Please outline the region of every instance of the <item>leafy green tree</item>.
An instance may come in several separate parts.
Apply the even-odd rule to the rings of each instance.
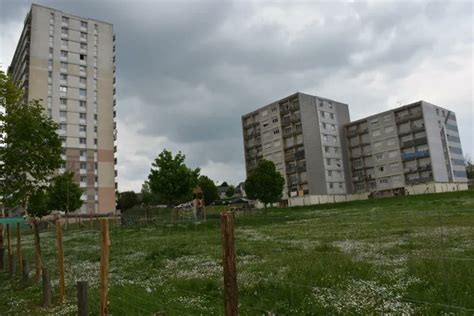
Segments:
[[[74,182],[74,172],[67,171],[62,175],[57,176],[53,178],[52,182],[48,190],[49,201],[48,205],[51,210],[57,210],[62,211],[66,213],[72,212],[80,208],[83,204],[81,197],[83,191],[78,184]]]
[[[62,161],[60,156],[61,150],[61,141],[56,132],[58,125],[45,115],[45,111],[42,105],[36,100],[26,102],[22,91],[4,72],[0,71],[0,107],[4,107],[4,113],[0,113],[0,143],[4,144],[0,148],[0,194],[7,206],[18,206],[27,207],[29,197],[40,187],[48,183],[55,169],[59,168]]]
[[[120,210],[123,211],[130,209],[139,203],[138,200],[137,194],[133,191],[127,191],[119,193],[119,201],[118,205]]]
[[[230,185],[225,193],[226,197],[230,198],[234,196],[236,191],[235,187],[232,185]]]
[[[141,192],[142,196],[142,203],[146,206],[151,206],[160,204],[159,198],[158,198],[156,194],[154,194],[151,190],[148,182],[146,180],[142,186]]]
[[[219,198],[218,190],[213,180],[208,177],[204,175],[201,175],[198,180],[198,184],[201,189],[202,189],[204,197],[204,201],[207,206]]]
[[[466,155],[465,158],[465,162],[466,174],[468,179],[474,179],[474,165],[470,156],[468,155]]]
[[[40,218],[47,215],[51,213],[51,209],[49,207],[49,198],[47,192],[44,188],[39,188],[31,195],[30,196],[27,209],[29,214],[33,216],[33,217],[37,217]]]
[[[245,183],[245,187],[248,199],[256,199],[262,202],[266,208],[268,203],[272,203],[280,201],[284,184],[284,177],[277,171],[273,162],[266,160],[261,160],[254,171],[247,179]]]
[[[198,168],[193,170],[187,167],[184,162],[186,156],[179,152],[175,156],[169,151],[165,149],[158,156],[153,163],[148,178],[148,182],[152,193],[156,194],[159,199],[167,204],[176,204],[190,199],[192,195],[192,188],[197,186],[200,169]]]

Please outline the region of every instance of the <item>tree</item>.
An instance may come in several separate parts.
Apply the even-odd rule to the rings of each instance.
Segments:
[[[252,174],[247,179],[245,183],[245,187],[248,198],[252,199],[256,199],[262,202],[266,208],[268,203],[272,203],[277,202],[281,199],[283,187],[285,182],[283,176],[277,171],[273,162],[266,160],[261,160]]]
[[[77,183],[75,183],[73,179],[75,173],[68,171],[61,175],[54,177],[50,186],[48,189],[49,201],[48,205],[51,210],[57,210],[62,211],[66,213],[72,212],[78,209],[82,206],[83,202],[81,199],[81,196],[83,192]]]
[[[173,157],[173,154],[165,149],[158,156],[153,163],[148,178],[148,182],[152,193],[156,194],[159,199],[167,204],[176,204],[190,199],[192,195],[192,188],[197,186],[200,169],[198,168],[193,170],[189,168],[184,164],[185,156],[180,152]]]
[[[151,190],[148,182],[146,180],[142,186],[141,192],[142,196],[142,203],[146,206],[151,206],[155,205],[160,204],[160,202],[157,196]]]
[[[29,199],[28,206],[28,212],[31,216],[40,218],[47,215],[51,213],[51,209],[49,207],[49,198],[47,193],[45,189],[43,188],[39,188],[32,194],[31,194]]]
[[[36,100],[26,102],[23,93],[9,77],[0,70],[0,107],[4,107],[4,113],[0,113],[0,141],[2,145],[0,149],[0,194],[7,206],[18,206],[27,207],[29,197],[36,192],[36,189],[48,183],[55,169],[59,168],[61,164],[61,141],[56,132],[58,125],[45,115],[43,106]]]
[[[118,206],[121,211],[125,211],[132,208],[134,206],[138,204],[138,199],[137,194],[133,191],[126,191],[120,193],[119,196]]]
[[[236,191],[235,187],[232,185],[230,185],[225,193],[226,197],[230,198],[234,196]]]
[[[219,198],[218,190],[217,187],[213,181],[213,180],[208,177],[204,175],[201,175],[198,180],[198,184],[201,189],[202,189],[204,197],[205,204],[208,205],[210,204]]]
[[[474,165],[472,161],[470,156],[468,155],[466,155],[465,158],[465,162],[466,174],[468,179],[474,179]]]

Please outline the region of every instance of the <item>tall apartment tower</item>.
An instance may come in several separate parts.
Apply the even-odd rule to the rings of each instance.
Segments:
[[[408,193],[415,189],[417,185],[430,183],[435,186],[440,186],[444,184],[464,184],[462,188],[451,185],[448,190],[464,189],[467,179],[455,113],[424,101],[420,101],[371,116],[348,124],[345,129],[348,145],[348,153],[350,161],[351,179],[350,191],[354,193],[369,192],[379,196],[398,195]],[[444,190],[434,187],[430,192],[439,192]],[[427,186],[423,185],[421,189],[426,190]]]
[[[115,148],[114,143],[116,136],[115,109],[115,38],[112,24],[88,18],[84,18],[65,13],[59,10],[33,4],[25,19],[23,30],[8,72],[24,89],[27,100],[41,99],[46,112],[59,126],[58,133],[63,141],[63,158],[66,162],[58,172],[63,172],[67,169],[74,172],[76,180],[84,190],[82,198],[85,203],[79,211],[83,213],[106,213],[115,211]]]
[[[346,194],[349,183],[349,174],[345,165],[347,161],[346,141],[343,135],[343,125],[349,122],[348,105],[328,99],[301,93],[296,93],[243,116],[242,121],[246,169],[248,176],[256,166],[259,160],[264,159],[274,162],[277,169],[285,178],[285,185],[283,193],[283,198],[308,195],[327,195]]]

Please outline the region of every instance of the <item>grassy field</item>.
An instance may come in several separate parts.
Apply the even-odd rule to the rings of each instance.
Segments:
[[[236,243],[240,315],[262,315],[267,310],[281,315],[347,314],[440,314],[473,315],[474,309],[474,191],[354,202],[286,209],[269,209],[266,214],[257,212],[236,218]],[[150,315],[155,312],[165,311],[167,315],[223,315],[221,251],[219,223],[217,216],[211,216],[206,223],[185,223],[111,228],[110,289],[110,311],[112,315]],[[76,313],[75,298],[75,281],[83,280],[89,281],[91,310],[96,315],[98,310],[99,256],[100,252],[98,228],[64,230],[67,292],[67,303],[46,310],[38,307],[40,295],[39,286],[23,287],[18,280],[11,280],[6,273],[0,273],[0,314],[72,314]],[[42,232],[41,237],[45,264],[51,270],[55,298],[58,291],[58,284],[55,241],[52,232]],[[24,254],[33,266],[32,235],[26,235],[24,239]]]

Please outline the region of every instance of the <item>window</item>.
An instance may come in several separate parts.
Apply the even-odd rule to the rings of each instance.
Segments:
[[[53,36],[49,36],[49,43],[51,47],[53,44]]]
[[[83,100],[79,101],[79,105],[80,107],[84,107],[85,109],[86,105],[86,101],[81,101]]]
[[[326,123],[322,122],[322,128],[325,129],[326,129],[327,125]]]
[[[384,131],[386,132],[384,133],[389,133],[393,132],[394,128],[393,126],[387,126],[388,127],[385,127]]]
[[[61,50],[61,57],[63,58],[67,58],[68,56],[68,52],[64,50]]]
[[[380,136],[381,134],[381,133],[380,129],[377,129],[372,131],[372,136],[375,137]]]
[[[87,176],[80,176],[80,182],[84,183],[87,182]]]
[[[86,61],[86,55],[84,54],[80,54],[80,60],[82,61]]]
[[[60,66],[61,70],[66,70],[67,72],[68,64],[64,62],[61,62]]]
[[[388,179],[386,178],[382,178],[384,179],[380,179],[379,182],[380,184],[384,185],[388,184]]]
[[[277,111],[277,107],[272,107],[271,110],[271,112],[276,112]]]
[[[80,49],[85,50],[87,50],[87,44],[85,43],[81,43],[80,45]]]
[[[81,35],[80,33],[81,40],[87,40],[87,33],[81,32]]]
[[[60,98],[60,104],[63,105],[67,105],[67,99],[65,98]]]
[[[87,81],[85,77],[80,77],[79,81],[80,81],[81,84],[86,84]]]
[[[330,177],[332,176],[332,170],[327,170],[327,174],[329,178]]]
[[[81,144],[86,144],[86,138],[79,138],[80,145]]]
[[[64,81],[67,81],[67,77],[68,79],[67,74],[60,74],[60,79]]]
[[[332,132],[333,131],[337,130],[336,129],[336,125],[332,124],[330,124]]]
[[[86,157],[86,150],[80,150],[80,156],[82,157]]]
[[[70,23],[69,22],[69,18],[65,16],[62,16],[62,22],[66,24]]]
[[[79,89],[79,95],[83,97],[85,97],[87,93],[86,89]]]
[[[383,154],[379,153],[380,154],[376,154],[375,157],[376,160],[382,160],[384,156]]]
[[[325,153],[329,153],[330,151],[330,147],[328,146],[324,146],[325,152]]]
[[[97,145],[98,142],[97,138],[94,138],[94,145]]]
[[[389,151],[388,155],[390,159],[391,158],[394,158],[398,156],[398,152],[396,151]]]
[[[67,128],[67,124],[63,123],[60,123],[59,125],[59,129],[65,131]]]
[[[332,189],[333,189],[333,183],[329,183],[329,188]]]
[[[391,164],[390,165],[390,169],[393,171],[395,171],[399,169],[399,163],[393,163]]]
[[[55,13],[50,13],[50,23],[54,23],[54,16],[55,18],[54,14]]]
[[[79,113],[79,118],[82,119],[86,119],[86,113]]]
[[[324,142],[328,142],[328,135],[324,134],[323,137]]]
[[[94,131],[96,134],[98,129],[97,126],[94,126]]]
[[[82,132],[86,132],[87,128],[86,125],[79,125],[79,131]]]
[[[385,166],[379,166],[378,168],[379,172],[385,172]]]
[[[329,113],[331,119],[334,119],[334,114],[333,113]]]
[[[87,28],[87,22],[83,21],[81,21],[81,28]]]
[[[69,32],[68,28],[64,28],[64,26],[61,30],[61,33],[66,36],[68,36]]]
[[[48,96],[48,107],[51,108],[52,102],[52,97],[50,96]]]
[[[320,114],[323,119],[325,116],[325,112],[324,111],[320,111]]]
[[[80,165],[80,169],[86,170],[85,169],[87,168],[87,164],[85,162],[81,162]]]
[[[64,39],[61,40],[61,45],[65,47],[68,47],[68,40]]]
[[[395,143],[395,139],[393,138],[387,140],[387,145],[390,146],[394,145]]]
[[[67,116],[67,111],[60,111],[59,113],[61,118],[66,118]]]
[[[326,162],[329,167],[331,164],[331,159],[330,158],[326,158]]]
[[[49,57],[53,58],[51,57],[53,57],[53,49],[51,46],[49,49]]]
[[[277,123],[278,122],[278,118],[276,117],[275,116],[272,120],[272,123]],[[94,80],[96,84],[97,84],[96,80]]]
[[[80,74],[86,74],[86,66],[79,66],[80,70]]]
[[[378,119],[374,119],[370,121],[370,124],[374,125],[378,123]]]
[[[51,69],[53,65],[53,61],[52,60],[48,60],[48,67]],[[52,78],[52,76],[48,77],[51,78]]]
[[[386,122],[391,120],[391,115],[389,114],[387,114],[383,116],[383,120],[386,121]]]
[[[279,129],[278,128],[274,130],[273,129],[273,134],[276,135],[280,133]]]
[[[65,93],[67,93],[67,86],[60,86],[60,92]]]

